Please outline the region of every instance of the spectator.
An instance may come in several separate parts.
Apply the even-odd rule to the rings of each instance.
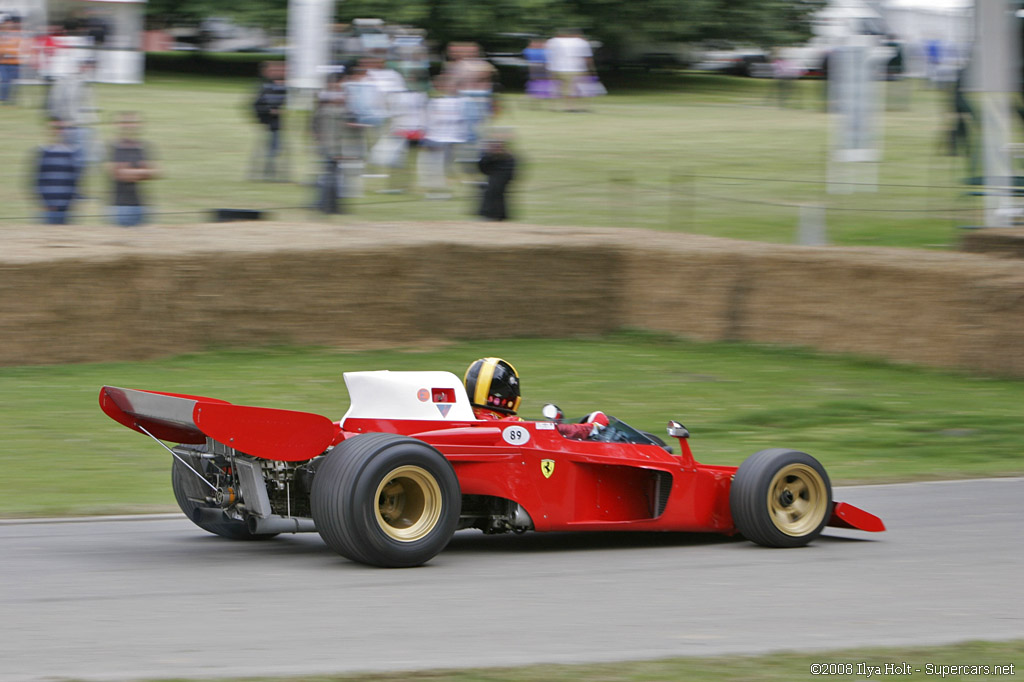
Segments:
[[[366,65],[371,62],[364,59],[356,66],[350,69],[344,83],[344,88],[349,107],[363,125],[374,127],[381,125],[386,119],[387,115],[386,100],[381,90],[371,78]]]
[[[496,73],[495,67],[479,55],[479,45],[473,43],[452,43],[449,47],[450,61],[446,64],[445,73],[453,90],[461,100],[466,131],[466,142],[475,145],[478,140],[478,132],[491,115],[494,77]],[[478,155],[472,152],[472,161],[477,161]]]
[[[429,79],[430,61],[423,35],[413,32],[401,34],[394,39],[393,45],[396,61],[396,68],[408,83],[427,83]]]
[[[353,123],[352,131],[356,136],[348,150],[342,163],[345,180],[344,188],[345,196],[351,198],[363,196],[362,179],[369,147],[368,139],[375,140],[376,130],[386,119],[386,106],[381,92],[374,83],[370,81],[365,66],[356,66],[348,72],[343,83],[344,98]]]
[[[545,45],[545,41],[538,39],[532,39],[527,48],[523,50],[523,56],[528,64],[529,79],[526,86],[526,93],[533,99],[548,99],[556,96],[558,92],[556,83],[552,80],[547,68],[547,59]]]
[[[262,166],[262,179],[271,180],[278,180],[277,163],[281,148],[281,121],[287,98],[287,89],[285,83],[285,64],[281,62],[263,62],[262,71],[264,79],[253,105],[257,121],[267,129],[267,139]]]
[[[572,99],[578,96],[577,86],[581,79],[594,73],[593,54],[589,43],[583,38],[577,29],[564,29],[546,43],[547,68],[560,83],[560,92],[565,110],[574,111],[570,103]]]
[[[34,36],[32,47],[32,58],[37,75],[42,81],[45,87],[42,102],[44,110],[48,105],[50,100],[50,91],[57,76],[57,53],[62,47],[63,38],[60,34],[61,30],[58,26],[51,26]]]
[[[356,166],[356,176],[352,177],[349,171],[353,166],[348,162],[352,159],[361,159],[365,149],[363,137],[364,125],[358,123],[356,116],[347,105],[343,78],[338,73],[329,80],[327,87],[318,97],[313,118],[313,133],[324,164],[319,184],[318,208],[324,213],[331,214],[342,212],[339,198],[351,195],[351,185],[359,182],[358,169],[362,166]]]
[[[51,105],[52,88],[58,80],[78,70],[77,49],[70,46],[71,39],[67,36],[65,28],[57,23],[47,27],[45,31],[36,36],[35,49],[37,74],[43,79],[45,86],[42,107],[46,109]]]
[[[330,63],[334,66],[342,67],[354,60],[356,53],[350,50],[352,43],[349,24],[337,23],[332,26],[329,44]]]
[[[428,101],[423,149],[418,157],[418,169],[420,177],[420,183],[427,191],[427,199],[446,199],[452,197],[447,187],[449,170],[452,164],[454,147],[467,141],[466,130],[461,101],[453,94],[451,81],[444,75],[434,78],[434,85],[437,96]]]
[[[776,48],[772,66],[772,72],[775,83],[777,103],[780,108],[784,108],[788,105],[794,90],[796,81],[803,75],[801,67],[780,50]]]
[[[81,171],[98,159],[92,126],[98,121],[98,111],[92,89],[91,84],[95,63],[90,57],[77,62],[75,69],[59,78],[50,91],[48,110],[51,117],[63,121],[67,129],[66,133],[70,142],[76,149],[76,161]]]
[[[92,10],[86,13],[85,18],[81,20],[79,27],[80,32],[89,38],[94,48],[103,48],[106,44],[111,31],[110,25],[108,21],[100,11]]]
[[[967,174],[970,179],[978,176],[981,165],[982,145],[978,142],[977,133],[980,127],[980,123],[977,113],[972,105],[966,90],[970,67],[966,65],[961,70],[951,92],[951,101],[952,125],[948,134],[948,155],[952,156],[961,155],[965,156],[967,161]]]
[[[34,179],[35,191],[43,207],[42,222],[53,225],[67,224],[71,206],[76,196],[76,190],[81,168],[76,161],[76,150],[68,141],[66,125],[61,120],[51,119],[49,125],[50,143],[40,147],[37,154]]]
[[[378,50],[369,57],[360,61],[360,65],[365,67],[364,83],[374,88],[372,99],[373,110],[371,123],[374,127],[368,130],[367,147],[375,150],[382,143],[386,149],[392,142],[387,131],[387,124],[394,112],[394,103],[393,99],[396,94],[404,92],[407,88],[405,80],[398,71],[388,66],[385,57],[386,51]],[[370,153],[370,163],[379,166],[391,164],[379,162],[379,154]]]
[[[387,135],[381,137],[373,151],[375,163],[389,167],[389,188],[380,191],[384,193],[401,193],[408,189],[409,181],[405,169],[415,166],[410,158],[414,160],[425,134],[427,106],[429,99],[421,87],[392,94],[389,99],[389,108],[391,112],[390,129]]]
[[[361,61],[360,65],[366,69],[366,80],[375,86],[385,98],[392,93],[405,91],[407,89],[405,80],[399,72],[388,65],[384,56],[381,52],[375,52],[373,55]]]
[[[153,163],[149,152],[139,135],[141,120],[136,112],[122,112],[117,116],[118,139],[114,141],[110,148],[109,161],[109,172],[113,181],[112,192],[112,206],[113,216],[118,225],[125,227],[137,226],[145,221],[145,205],[138,187],[140,183],[153,179],[158,176],[158,170]]]
[[[15,104],[15,86],[19,75],[21,62],[24,50],[23,39],[19,18],[7,16],[0,23],[0,102],[10,105]]]
[[[926,47],[927,69],[927,76],[929,81],[933,87],[938,87],[941,77],[942,66],[944,61],[943,46],[940,40],[935,39],[927,40]]]
[[[506,196],[508,188],[515,176],[516,162],[515,156],[510,152],[505,135],[497,134],[485,144],[484,151],[478,163],[479,171],[487,178],[482,193],[478,214],[487,220],[502,221],[508,219]]]

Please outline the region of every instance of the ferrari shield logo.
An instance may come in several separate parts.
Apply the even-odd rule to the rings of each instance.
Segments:
[[[551,459],[542,459],[541,462],[541,467],[542,473],[545,478],[550,478],[552,475],[555,468],[555,461]]]

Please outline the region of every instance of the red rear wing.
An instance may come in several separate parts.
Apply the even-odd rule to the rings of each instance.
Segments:
[[[203,444],[208,437],[244,453],[262,458],[286,461],[304,461],[321,454],[333,443],[340,429],[326,417],[311,413],[231,404],[226,401],[198,396],[104,386],[99,393],[100,408],[111,418],[127,427],[142,433],[148,432],[157,438],[178,443]]]

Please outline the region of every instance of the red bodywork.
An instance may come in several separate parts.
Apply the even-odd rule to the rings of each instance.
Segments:
[[[310,460],[336,444],[359,433],[386,432],[410,436],[433,446],[453,464],[463,495],[495,496],[517,502],[531,515],[536,531],[601,530],[735,532],[729,504],[730,486],[737,467],[708,465],[695,462],[686,438],[679,438],[680,455],[671,454],[657,445],[569,440],[558,433],[551,422],[437,421],[348,418],[342,427],[324,416],[303,412],[233,405],[224,401],[196,396],[104,387],[100,393],[100,408],[113,419],[130,428],[178,443],[204,443],[207,436],[251,456],[293,462]],[[868,531],[884,531],[881,519],[847,503],[836,502],[828,525]]]

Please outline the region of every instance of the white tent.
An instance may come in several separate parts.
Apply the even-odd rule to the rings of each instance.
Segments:
[[[137,83],[142,81],[144,72],[144,55],[141,48],[145,4],[147,0],[0,0],[0,10],[16,14],[23,18],[23,27],[32,36],[46,31],[49,25],[88,20],[104,27],[102,46],[94,38],[84,35],[73,35],[66,38],[67,47],[59,57],[57,70],[72,68],[76,61],[87,57],[94,58],[97,63],[95,77],[98,81],[116,83]]]
[[[882,3],[881,9],[889,28],[905,45],[905,69],[908,74],[914,76],[928,75],[927,53],[930,46],[940,49],[943,60],[954,73],[966,58],[970,46],[973,41],[973,0],[887,0]]]

